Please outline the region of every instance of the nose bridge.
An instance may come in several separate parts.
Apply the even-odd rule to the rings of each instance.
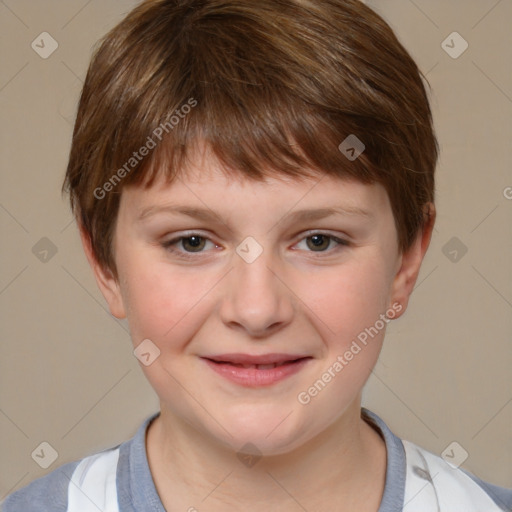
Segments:
[[[283,284],[274,270],[275,262],[271,251],[265,249],[253,239],[248,238],[239,245],[233,260],[234,267],[228,281],[228,288],[223,298],[221,313],[224,322],[232,326],[236,325],[243,328],[252,335],[265,334],[270,328],[276,329],[279,325],[283,326],[289,322],[293,313],[293,308],[289,290]]]

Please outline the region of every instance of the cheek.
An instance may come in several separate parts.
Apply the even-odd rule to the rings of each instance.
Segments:
[[[154,263],[146,268],[139,267],[136,278],[130,279],[125,289],[124,300],[127,306],[127,316],[134,344],[139,343],[142,339],[149,338],[156,344],[170,350],[179,348],[172,341],[185,343],[190,336],[185,335],[185,331],[191,330],[193,325],[198,325],[198,315],[207,302],[208,294],[215,286],[218,280],[210,276],[194,272],[190,269],[176,270],[170,270],[169,266]]]
[[[302,284],[301,292],[305,313],[320,334],[324,346],[323,361],[318,373],[301,389],[302,394],[297,396],[298,401],[308,407],[311,418],[321,418],[325,424],[337,419],[357,397],[374,368],[381,350],[387,323],[382,317],[388,309],[388,300],[390,284],[389,276],[383,263],[377,258],[372,261],[354,263],[321,273],[316,273],[313,287],[311,282]]]
[[[356,261],[335,268],[323,270],[315,273],[314,277],[309,276],[298,283],[298,296],[304,304],[306,313],[309,311],[312,320],[332,343],[345,344],[350,341],[366,328],[372,326],[388,306],[387,302],[390,289],[389,277],[382,261],[376,258]]]

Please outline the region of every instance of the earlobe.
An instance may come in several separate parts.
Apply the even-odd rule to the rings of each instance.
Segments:
[[[391,297],[391,304],[399,303],[402,307],[396,317],[397,318],[403,314],[407,307],[409,299],[417,280],[423,259],[429,246],[435,221],[436,212],[433,203],[428,203],[425,207],[425,224],[423,230],[419,232],[416,238],[410,247],[401,255],[399,268],[395,276],[393,283]]]
[[[91,240],[89,235],[83,227],[79,225],[79,230],[82,243],[87,259],[93,271],[97,284],[109,307],[111,314],[118,319],[126,318],[125,310],[118,280],[113,275],[109,269],[105,269],[97,260],[92,249]]]

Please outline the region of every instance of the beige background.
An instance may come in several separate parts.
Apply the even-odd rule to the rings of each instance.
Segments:
[[[158,409],[156,397],[144,378],[132,351],[126,324],[111,318],[86,262],[67,203],[59,192],[67,161],[76,103],[93,44],[137,2],[126,0],[44,0],[6,0],[0,3],[1,63],[0,76],[1,127],[1,172],[0,213],[2,267],[0,277],[1,337],[0,400],[0,498],[61,465],[131,438],[143,419]],[[389,22],[433,85],[433,110],[442,152],[437,175],[438,223],[407,315],[389,325],[384,351],[365,391],[365,404],[383,417],[395,433],[439,454],[455,440],[469,455],[463,467],[496,484],[512,487],[512,256],[512,162],[510,144],[512,109],[511,36],[512,4],[511,0],[388,0],[367,2]],[[45,30],[59,43],[56,51],[45,60],[30,47],[33,40]],[[30,455],[45,440],[58,452],[58,459],[46,470],[39,467]],[[455,60],[440,45],[455,30],[470,44],[467,50]],[[48,238],[58,252],[40,253],[48,244]]]

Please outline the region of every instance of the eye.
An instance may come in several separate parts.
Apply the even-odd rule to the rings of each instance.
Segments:
[[[193,235],[194,236],[185,237],[181,238],[182,246],[187,252],[199,252],[203,249],[206,244],[206,240],[204,237]],[[191,247],[191,250],[187,249]]]
[[[190,235],[178,237],[161,243],[162,247],[167,251],[174,254],[180,258],[189,259],[195,258],[194,253],[207,253],[205,249],[208,243],[214,248],[219,247],[209,239],[197,233],[191,233]],[[315,232],[306,237],[302,238],[296,247],[307,252],[324,253],[332,253],[345,246],[351,245],[347,241],[326,233]],[[305,243],[307,248],[299,246]]]
[[[346,241],[341,239],[325,233],[314,233],[304,238],[299,242],[298,246],[305,241],[306,243],[306,247],[311,250],[308,252],[327,252],[327,250],[331,245],[332,241],[336,244],[334,250],[338,249],[340,245],[341,246],[347,246],[350,244]]]
[[[189,253],[197,253],[204,252],[203,250],[208,242],[214,246],[216,245],[205,237],[198,234],[190,234],[192,235],[179,237],[162,243],[163,247],[170,252],[175,253],[183,257],[190,257]]]

